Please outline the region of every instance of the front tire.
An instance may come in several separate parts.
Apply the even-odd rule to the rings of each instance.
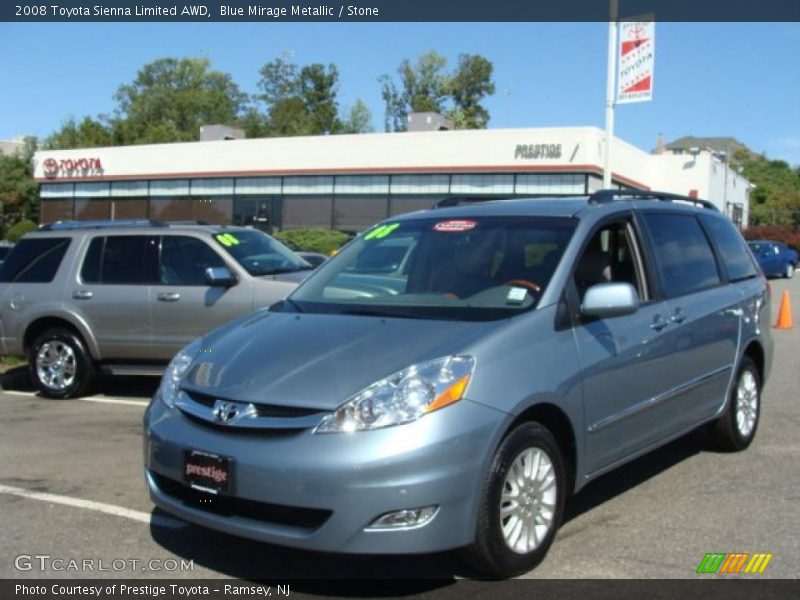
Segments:
[[[95,366],[80,337],[70,330],[63,328],[52,328],[37,336],[29,348],[29,371],[31,380],[40,393],[47,398],[60,399],[82,396],[91,388],[95,377]]]
[[[712,439],[721,450],[731,452],[740,451],[746,449],[754,438],[759,423],[761,398],[761,380],[758,367],[750,357],[744,356],[742,361],[724,413],[712,425]]]
[[[566,486],[565,463],[559,447],[550,431],[538,423],[525,423],[512,430],[502,442],[495,455],[492,466],[485,482],[480,503],[475,541],[462,551],[462,558],[481,575],[493,578],[506,578],[520,575],[532,569],[542,561],[552,543],[563,516]]]
[[[793,278],[793,277],[795,270],[795,266],[791,263],[787,263],[784,273],[785,278],[789,279]]]

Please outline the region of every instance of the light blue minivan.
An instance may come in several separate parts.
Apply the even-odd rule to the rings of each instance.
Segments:
[[[544,558],[562,518],[565,498],[596,477],[704,424],[719,446],[732,452],[748,447],[758,427],[761,391],[771,365],[768,287],[742,237],[727,218],[704,201],[654,192],[601,191],[589,197],[465,202],[390,219],[361,234],[280,303],[241,318],[193,342],[173,359],[145,416],[145,469],[151,497],[160,508],[188,521],[237,535],[303,549],[360,554],[422,553],[459,548],[475,568],[491,578],[526,573]]]

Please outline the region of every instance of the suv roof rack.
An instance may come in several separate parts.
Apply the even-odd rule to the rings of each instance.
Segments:
[[[122,220],[101,220],[79,221],[71,220],[57,221],[40,226],[38,231],[59,231],[83,229],[99,229],[130,228],[141,227],[145,228],[152,227],[164,228],[176,225],[189,225],[208,226],[209,223],[202,221],[172,221],[168,222],[150,219],[124,219]]]
[[[81,221],[69,220],[57,221],[43,225],[39,227],[39,231],[58,231],[78,229],[94,229],[115,228],[138,227],[166,227],[167,225],[163,222],[155,220],[139,219],[140,220],[132,219],[128,220],[95,220]]]
[[[442,199],[433,206],[434,209],[452,207],[464,204],[503,200],[513,199],[506,196],[453,196]]]
[[[602,204],[612,202],[617,199],[646,200],[652,200],[670,202],[676,201],[690,203],[711,210],[718,212],[718,208],[711,202],[693,197],[673,193],[645,190],[626,190],[604,189],[595,192],[589,196],[588,202],[591,204]]]

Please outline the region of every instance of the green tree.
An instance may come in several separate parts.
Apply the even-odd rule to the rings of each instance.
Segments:
[[[453,120],[457,129],[485,129],[489,120],[489,112],[481,103],[485,97],[495,94],[495,85],[492,80],[493,66],[489,60],[479,55],[462,54],[459,58],[459,65],[450,80],[450,91],[454,106],[450,112],[450,116]]]
[[[255,97],[265,105],[265,134],[275,136],[335,134],[341,130],[342,124],[338,114],[337,90],[339,75],[336,65],[309,64],[301,68],[283,58],[278,58],[262,66],[259,72],[261,78],[257,85],[261,92]]]
[[[757,154],[745,149],[738,149],[731,158],[731,167],[740,172],[755,185],[750,194],[750,221],[752,225],[773,224],[796,229],[800,226],[800,172],[781,160],[772,160],[761,154]]]
[[[406,129],[408,114],[412,112],[444,112],[450,88],[450,77],[445,71],[447,62],[445,57],[432,50],[423,54],[413,63],[408,59],[403,59],[397,70],[399,81],[395,82],[387,74],[381,77],[382,94],[386,107],[386,131],[402,131]]]
[[[353,105],[343,120],[342,127],[342,132],[351,134],[362,133],[369,133],[374,131],[372,123],[372,114],[364,102],[359,99]]]
[[[481,104],[485,97],[495,92],[495,86],[492,80],[493,65],[489,60],[479,55],[460,55],[458,67],[451,73],[447,73],[447,60],[433,50],[421,55],[414,63],[404,58],[397,70],[397,81],[385,74],[379,80],[385,107],[385,130],[390,131],[404,131],[407,127],[408,114],[412,112],[436,112],[450,116],[454,121],[456,128],[485,128],[489,120],[488,110]]]
[[[248,98],[228,74],[210,69],[210,63],[207,59],[191,58],[182,59],[162,58],[145,65],[138,73],[133,82],[121,86],[115,95],[118,106],[115,118],[115,130],[122,143],[154,143],[178,141],[192,141],[198,139],[200,126],[207,124],[227,124],[237,122]]]
[[[45,141],[44,146],[49,149],[64,149],[90,147],[110,146],[116,143],[112,125],[105,123],[99,119],[94,119],[88,116],[79,121],[72,117],[66,120],[59,130],[50,135]]]
[[[33,178],[32,167],[32,157],[36,147],[36,138],[27,138],[24,150],[21,154],[7,155],[0,155],[0,207],[2,211],[0,218],[0,228],[4,234],[9,228],[22,220],[38,220],[38,187]]]

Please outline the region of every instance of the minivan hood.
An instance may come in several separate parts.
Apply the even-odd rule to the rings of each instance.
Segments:
[[[281,313],[260,311],[206,338],[201,351],[182,384],[185,389],[237,401],[332,410],[369,385],[415,363],[464,351],[472,340],[489,330],[499,326],[499,322],[461,322],[335,315]]]

